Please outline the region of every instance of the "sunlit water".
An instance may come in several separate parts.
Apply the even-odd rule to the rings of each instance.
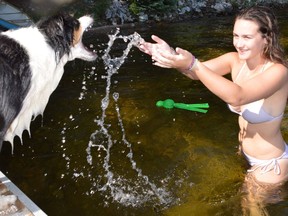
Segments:
[[[42,119],[38,118],[32,123],[31,138],[25,132],[23,145],[17,142],[13,156],[9,144],[5,143],[0,159],[0,169],[49,215],[190,215],[241,215],[241,196],[239,192],[245,175],[246,164],[243,158],[237,155],[237,116],[229,112],[225,103],[214,96],[198,82],[189,80],[174,70],[164,69],[152,66],[150,58],[131,45],[124,62],[117,62],[109,69],[104,55],[110,59],[115,59],[122,56],[131,40],[119,38],[111,45],[111,50],[107,50],[111,39],[108,35],[114,35],[117,28],[107,29],[90,30],[84,42],[98,51],[99,58],[95,63],[88,63],[78,60],[67,65],[64,76],[58,88],[52,96]],[[232,16],[223,18],[204,18],[184,23],[131,27],[121,27],[119,35],[132,35],[136,31],[146,40],[150,40],[150,34],[156,34],[170,42],[173,47],[178,46],[190,50],[201,60],[207,59],[232,50]],[[156,101],[171,98],[176,102],[191,103],[209,103],[210,107],[206,114],[177,109],[168,110],[155,106]],[[267,206],[270,215],[287,215],[288,198],[280,203]],[[288,141],[288,123],[285,118],[282,129],[285,137]],[[281,25],[288,24],[283,15]],[[288,46],[287,40],[283,36],[283,42]],[[288,37],[288,32],[283,31],[283,35]]]

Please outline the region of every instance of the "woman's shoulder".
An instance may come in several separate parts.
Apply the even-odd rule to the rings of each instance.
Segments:
[[[227,63],[228,62],[230,64],[232,75],[236,70],[236,74],[243,65],[244,65],[245,61],[240,59],[239,56],[240,55],[236,52],[229,52],[225,54],[224,53],[223,57]]]
[[[229,52],[224,54],[221,56],[224,60],[225,59],[226,62],[229,62],[232,67],[236,65],[242,64],[244,62],[242,59],[241,61],[237,52]]]
[[[260,72],[258,81],[264,85],[269,89],[269,87],[270,85],[272,90],[273,88],[275,91],[275,87],[278,86],[278,89],[284,89],[284,90],[287,94],[288,82],[288,71],[286,67],[282,64],[281,63],[267,62],[265,68],[263,71],[263,73],[261,73]]]
[[[286,66],[280,63],[268,62],[267,65],[266,70],[270,71],[271,69],[275,74],[276,70],[278,73],[283,73],[281,74],[287,75],[288,69]]]
[[[234,61],[240,62],[239,55],[237,52],[229,52],[223,55],[224,56],[227,58],[229,58]]]

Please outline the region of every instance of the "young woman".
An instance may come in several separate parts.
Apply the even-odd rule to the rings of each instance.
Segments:
[[[152,38],[156,43],[145,42],[140,46],[140,50],[152,56],[155,65],[167,68],[175,68],[191,79],[195,80],[199,80],[212,92],[228,104],[231,111],[239,114],[239,128],[240,126],[239,138],[240,146],[243,154],[252,167],[248,171],[257,182],[273,184],[283,182],[288,179],[288,148],[282,136],[280,129],[281,122],[285,110],[288,93],[288,64],[284,57],[284,53],[282,48],[279,43],[279,34],[277,21],[273,13],[269,8],[261,6],[256,6],[241,11],[236,17],[233,32],[233,44],[237,52],[231,52],[218,57],[204,62],[200,62],[188,51],[177,47],[174,52],[166,42],[153,34]],[[232,81],[222,76],[229,73],[232,75]]]

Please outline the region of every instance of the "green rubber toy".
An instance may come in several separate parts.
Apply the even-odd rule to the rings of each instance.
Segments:
[[[209,108],[209,103],[193,104],[176,103],[171,99],[167,99],[163,101],[158,101],[156,104],[157,107],[163,107],[167,109],[177,108],[186,110],[199,112],[203,113],[207,113],[209,111],[203,108]]]

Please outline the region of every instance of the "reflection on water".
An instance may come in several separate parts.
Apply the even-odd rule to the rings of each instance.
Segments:
[[[31,138],[25,132],[23,146],[16,140],[14,156],[10,154],[10,144],[4,144],[0,159],[0,169],[49,215],[189,215],[241,215],[241,190],[245,176],[246,164],[243,158],[237,155],[237,116],[229,112],[225,104],[203,87],[201,83],[189,80],[176,71],[152,66],[151,59],[136,48],[132,48],[123,64],[111,78],[109,106],[105,107],[105,127],[109,134],[109,141],[104,133],[100,133],[98,121],[103,115],[102,100],[106,96],[107,78],[105,66],[100,58],[97,62],[89,63],[77,60],[67,65],[65,74],[59,86],[51,98],[42,121],[39,117],[32,123]],[[180,46],[192,51],[200,59],[207,59],[229,51],[233,50],[231,36],[233,17],[213,19],[204,18],[185,23],[169,24],[158,24],[158,26],[121,28],[121,35],[130,35],[136,31],[148,41],[151,34],[156,34],[170,42],[174,46]],[[186,103],[209,103],[210,107],[206,114],[177,109],[168,110],[156,107],[155,102],[171,97],[174,101]],[[103,55],[108,43],[111,30],[105,29],[94,29],[84,41],[98,50],[99,57]],[[281,203],[266,206],[266,210],[272,215],[286,215],[288,202],[286,197]],[[127,46],[127,42],[118,42],[112,46],[111,58],[122,55]],[[107,158],[107,153],[102,146],[108,146],[109,142],[114,146],[110,150],[108,171],[102,168]],[[141,205],[126,205],[130,198],[139,194]],[[111,190],[111,184],[129,197],[115,197]],[[94,160],[91,164],[87,162],[87,149],[91,140],[95,146],[88,150]],[[285,118],[283,126],[284,136],[288,141],[287,122]],[[168,194],[169,202],[160,202],[162,194]],[[114,174],[111,182],[106,180],[112,172]],[[161,189],[160,197],[154,194]]]

